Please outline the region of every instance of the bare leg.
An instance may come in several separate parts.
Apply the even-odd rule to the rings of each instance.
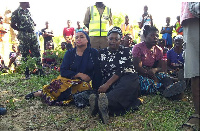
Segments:
[[[200,77],[198,76],[191,78],[191,87],[193,99],[195,111],[195,114],[199,114],[199,99],[200,85],[199,81]]]
[[[42,95],[42,91],[38,91],[34,93],[34,96],[37,97],[41,97]]]
[[[42,90],[37,90],[39,91],[32,92],[26,95],[25,98],[27,100],[28,100],[35,97],[41,97],[42,95]]]
[[[199,128],[199,92],[200,90],[199,83],[200,85],[199,80],[200,77],[198,76],[195,77],[191,78],[191,88],[193,99],[194,106],[195,110],[195,115],[196,113],[198,117],[194,117],[190,118],[188,122],[186,122],[192,124],[196,125],[197,128]],[[194,130],[192,129],[191,128],[187,126],[182,126],[184,127],[190,131],[190,130]]]

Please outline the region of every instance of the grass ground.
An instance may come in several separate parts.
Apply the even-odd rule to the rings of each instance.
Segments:
[[[14,130],[19,131],[27,131],[31,130],[38,131],[53,131],[60,130],[58,131],[85,130],[98,131],[106,130],[127,131],[131,130],[136,131],[174,131],[179,130],[179,128],[187,119],[194,111],[193,109],[193,105],[191,101],[191,96],[190,89],[185,92],[184,99],[179,101],[172,101],[165,98],[159,95],[154,95],[142,96],[143,103],[136,112],[128,112],[123,116],[111,117],[109,125],[105,125],[100,122],[98,116],[94,117],[89,117],[89,107],[85,107],[84,109],[77,109],[74,105],[64,106],[47,106],[46,104],[42,103],[40,98],[33,99],[28,101],[23,98],[28,93],[42,88],[43,85],[51,83],[49,82],[59,74],[55,73],[51,74],[44,77],[32,76],[31,79],[25,81],[20,79],[24,76],[14,73],[14,74],[0,75],[0,105],[2,105],[8,109],[7,115],[0,116],[0,131]]]

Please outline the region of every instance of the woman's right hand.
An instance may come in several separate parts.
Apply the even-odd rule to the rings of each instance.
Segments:
[[[108,90],[109,86],[109,85],[105,83],[106,84],[101,85],[98,90],[99,93],[104,93]]]
[[[87,75],[82,73],[78,73],[75,77],[77,78],[81,78],[83,80],[87,82],[88,82],[92,79]]]
[[[153,68],[147,71],[147,73],[148,77],[152,79],[156,82],[158,82],[158,80],[155,74],[156,72]]]

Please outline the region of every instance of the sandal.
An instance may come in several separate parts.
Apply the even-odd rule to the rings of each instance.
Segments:
[[[195,118],[199,119],[200,118],[198,114],[192,114],[194,115],[190,116],[187,122],[183,124],[181,128],[184,129],[186,129],[187,126],[187,129],[192,129],[194,131],[199,131],[199,125],[193,124],[188,122],[193,118]],[[199,122],[198,121],[198,123],[199,123]]]
[[[41,91],[42,90],[38,90],[34,92],[32,92],[30,93],[25,96],[26,101],[27,100],[35,98],[34,93],[39,92],[37,91]]]
[[[25,96],[26,101],[27,100],[28,100],[35,97],[34,94],[34,92],[32,92],[28,94]]]

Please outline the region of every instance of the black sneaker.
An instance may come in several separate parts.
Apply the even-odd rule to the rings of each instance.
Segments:
[[[35,97],[34,94],[34,92],[32,92],[28,94],[25,96],[26,101],[27,100],[31,99]]]
[[[185,81],[180,81],[178,82],[177,82],[172,85],[171,85],[163,91],[163,96],[166,97],[172,97],[173,96],[181,93],[184,92],[185,88],[186,88],[186,84]]]
[[[34,92],[35,93],[39,91],[43,91],[42,90],[38,90],[33,92],[32,92],[26,95],[25,98],[27,100],[35,98]]]
[[[0,107],[0,115],[5,115],[7,111],[6,108],[4,108]]]
[[[90,114],[91,116],[95,116],[98,112],[98,106],[97,95],[95,94],[91,94],[89,97],[90,110]]]
[[[99,112],[99,116],[102,122],[102,123],[107,124],[109,121],[108,104],[108,100],[107,97],[105,93],[100,93],[99,95],[98,102]]]

